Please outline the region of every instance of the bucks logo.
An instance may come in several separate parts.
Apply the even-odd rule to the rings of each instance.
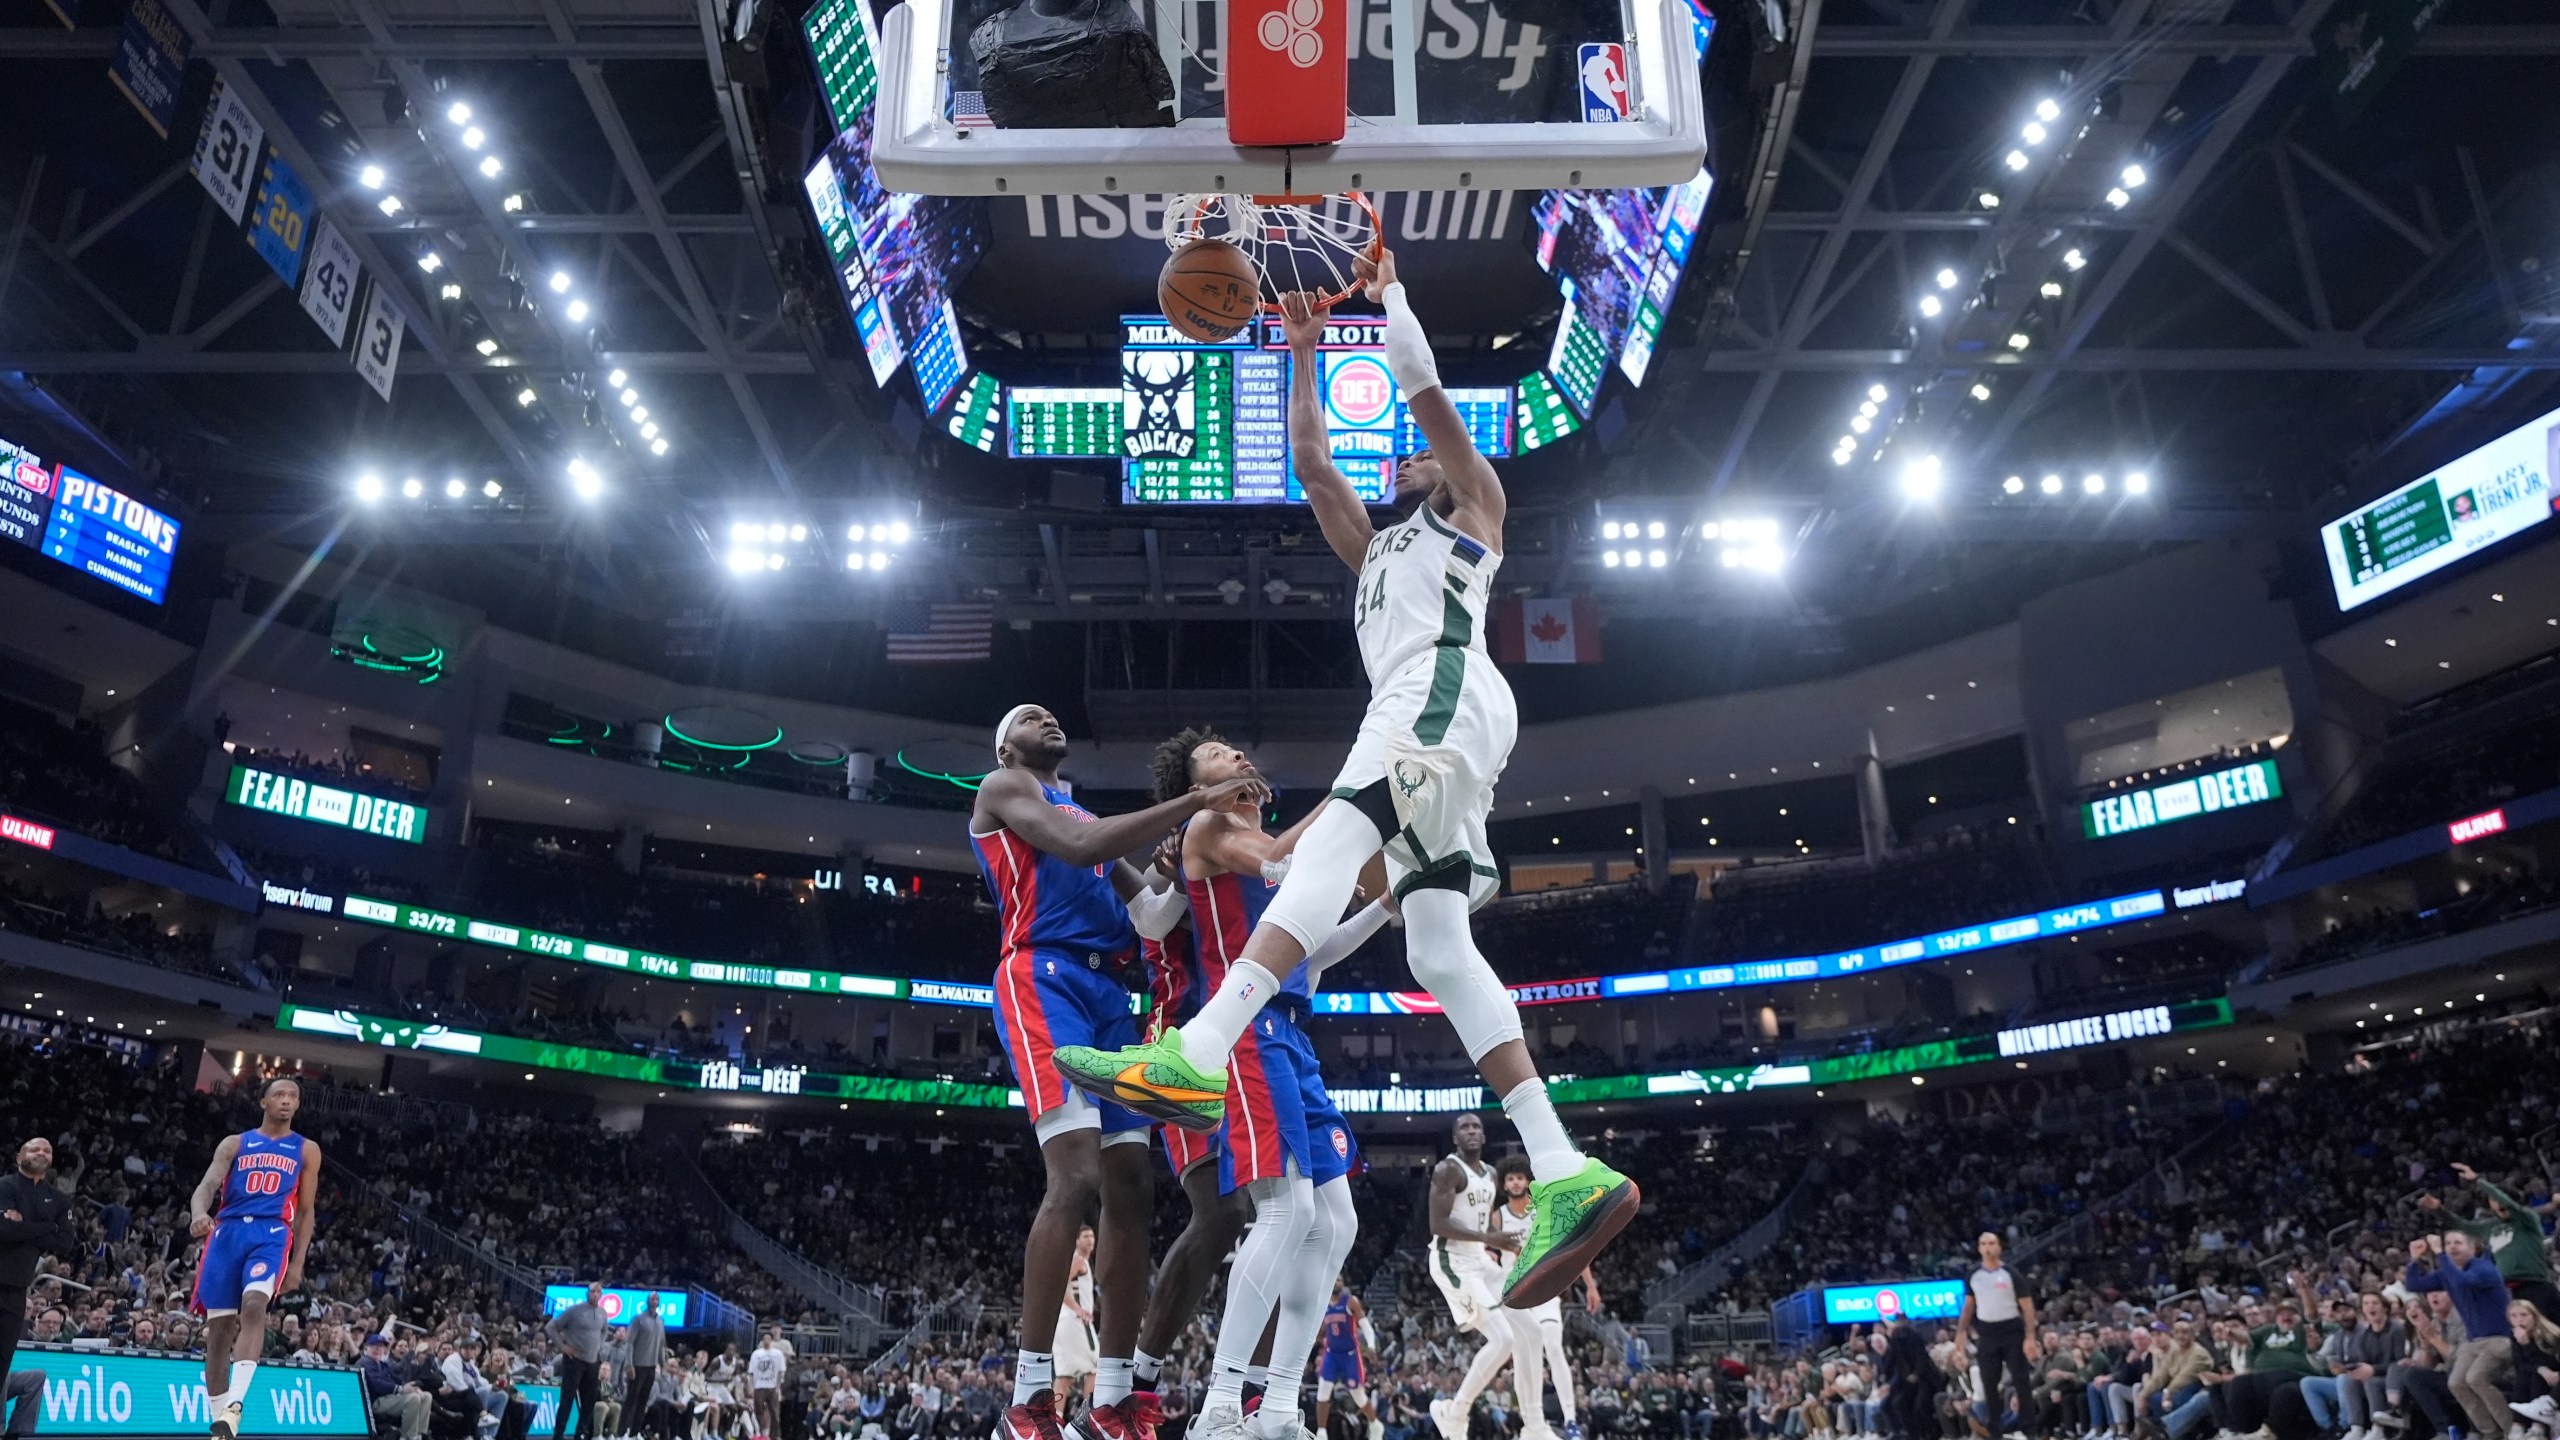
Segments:
[[[1390,776],[1402,797],[1409,800],[1416,796],[1428,784],[1431,777],[1427,769],[1408,760],[1398,759],[1390,766]]]

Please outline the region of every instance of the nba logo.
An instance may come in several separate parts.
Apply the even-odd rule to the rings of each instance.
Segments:
[[[1630,109],[1630,94],[1624,44],[1616,42],[1592,42],[1579,46],[1579,68],[1583,99],[1583,119],[1590,123],[1613,123],[1627,120]]]

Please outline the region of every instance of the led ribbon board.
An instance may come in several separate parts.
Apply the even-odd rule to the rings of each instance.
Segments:
[[[2105,796],[2081,805],[2084,838],[2100,839],[2276,799],[2284,793],[2272,758],[2142,789]]]
[[[2551,476],[2560,465],[2560,410],[2546,414],[2322,527],[2322,540],[2340,610],[2351,609],[2551,519],[2556,505]]]
[[[496,948],[663,979],[887,999],[939,999],[943,996],[909,995],[910,983],[892,978],[831,971],[684,959],[628,947],[572,938],[509,923],[474,919],[463,915],[349,894],[342,902],[341,913],[349,919],[440,938],[463,940]],[[987,991],[986,1005],[992,1006],[992,987],[970,987]],[[950,998],[943,1003],[971,1003]]]
[[[234,765],[225,792],[225,800],[246,808],[416,844],[423,844],[429,813],[426,807],[352,791],[248,766]]]
[[[40,1403],[41,1424],[27,1424],[27,1431],[48,1436],[159,1437],[204,1433],[212,1420],[204,1384],[204,1362],[25,1344],[17,1351],[18,1369],[41,1369],[45,1376]],[[301,1436],[364,1437],[373,1433],[370,1408],[360,1377],[355,1370],[270,1363],[260,1366],[243,1404],[238,1433],[245,1440]]]
[[[945,1079],[922,1080],[815,1072],[796,1066],[759,1066],[728,1059],[695,1061],[525,1040],[343,1010],[318,1010],[287,1003],[276,1020],[278,1030],[330,1036],[385,1048],[421,1050],[691,1090],[962,1108],[1017,1108],[1023,1101],[1018,1088]],[[1769,1089],[1852,1083],[1971,1065],[2002,1058],[2001,1037],[1985,1034],[1873,1053],[1830,1057],[1799,1063],[1603,1077],[1552,1077],[1548,1092],[1557,1103],[1624,1101],[1683,1095],[1729,1095]],[[1336,1090],[1333,1097],[1345,1114],[1448,1114],[1495,1105],[1481,1085]],[[2227,1025],[2232,1019],[2229,1000],[2218,997],[2165,1007],[2168,1034]],[[2047,1029],[2068,1029],[2085,1021],[2065,1021]]]
[[[1900,1319],[1950,1319],[1960,1315],[1966,1295],[1966,1281],[1953,1279],[1897,1282],[1856,1286],[1824,1286],[1822,1296],[1825,1323],[1836,1325],[1878,1324]]]

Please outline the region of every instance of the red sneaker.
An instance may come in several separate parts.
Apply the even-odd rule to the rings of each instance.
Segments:
[[[1145,1391],[1133,1391],[1119,1403],[1091,1406],[1071,1424],[1071,1428],[1079,1440],[1154,1440],[1162,1414],[1157,1394]]]
[[[1029,1403],[1012,1405],[1001,1416],[991,1440],[1062,1440],[1062,1434],[1055,1407],[1054,1390],[1043,1389]]]

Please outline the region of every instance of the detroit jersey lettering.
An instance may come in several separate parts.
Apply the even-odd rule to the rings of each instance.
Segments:
[[[293,1220],[302,1170],[304,1137],[296,1132],[273,1138],[256,1129],[243,1132],[231,1170],[226,1177],[216,1219],[224,1221],[247,1219]]]

